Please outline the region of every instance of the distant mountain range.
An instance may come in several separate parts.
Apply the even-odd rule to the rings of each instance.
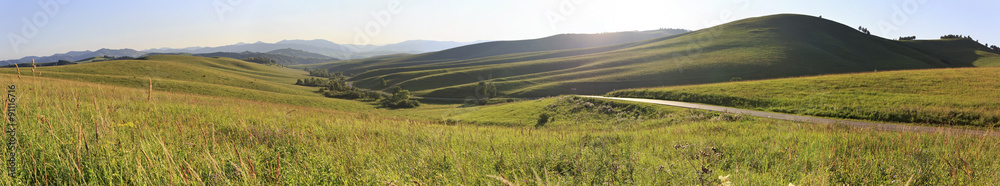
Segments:
[[[132,49],[108,49],[104,48],[96,51],[73,51],[65,53],[52,55],[53,56],[45,56],[41,57],[37,56],[30,56],[19,59],[0,61],[0,66],[10,65],[17,63],[31,63],[33,58],[36,63],[55,62],[60,60],[77,61],[98,56],[123,56],[138,57],[146,54],[146,52],[137,51]]]
[[[316,40],[285,40],[274,43],[259,42],[255,43],[243,43],[214,47],[161,48],[138,51],[131,49],[102,49],[95,51],[75,51],[49,56],[30,56],[19,59],[0,61],[0,65],[7,65],[17,63],[30,63],[33,58],[37,63],[46,62],[55,62],[59,60],[77,61],[98,56],[123,56],[138,57],[152,53],[163,53],[178,54],[182,53],[195,54],[226,53],[236,53],[247,52],[266,53],[283,49],[293,49],[337,59],[353,59],[400,53],[421,53],[432,52],[471,44],[480,43],[486,41],[465,42],[414,40],[399,43],[380,46],[372,45],[361,45],[339,44],[326,40],[318,39]],[[296,56],[295,57],[323,59],[316,56]]]

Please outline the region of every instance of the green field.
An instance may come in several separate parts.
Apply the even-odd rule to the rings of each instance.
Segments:
[[[652,105],[564,96],[487,106],[425,105],[417,109],[377,110],[369,103],[323,98],[308,87],[296,88],[290,81],[304,72],[234,60],[179,56],[159,56],[146,60],[101,62],[35,69],[42,74],[33,76],[26,67],[19,78],[15,69],[3,69],[0,84],[18,84],[18,176],[0,178],[6,185],[35,184],[75,185],[80,184],[123,185],[203,184],[274,185],[386,184],[405,185],[502,185],[504,181],[525,185],[561,184],[716,185],[726,180],[736,185],[820,185],[837,184],[870,185],[911,183],[918,185],[971,185],[996,183],[1000,172],[1000,145],[994,137],[870,131],[831,125],[800,123]],[[543,125],[537,125],[541,113],[553,116]],[[151,93],[147,81],[137,75],[152,76],[154,89]],[[242,96],[231,92],[252,92],[258,96]],[[252,80],[261,87],[242,85]],[[223,91],[205,91],[206,87]]]
[[[346,110],[358,110],[373,109],[370,105],[351,101],[328,99],[314,92],[316,88],[293,85],[297,79],[307,78],[306,73],[299,70],[272,67],[228,58],[210,58],[187,56],[151,56],[146,60],[121,60],[63,66],[36,68],[36,76],[66,79],[135,88],[149,88],[151,80],[153,91],[167,91],[245,99],[267,102],[310,106]],[[1,74],[17,74],[20,69],[22,78],[31,76],[32,68],[0,68]]]
[[[951,69],[913,70],[833,75],[810,77],[712,84],[624,90],[608,93],[607,96],[646,98],[702,103],[758,110],[806,115],[880,121],[929,124],[937,126],[967,126],[981,128],[994,129],[1000,125],[1000,92],[996,91],[1000,86],[1000,68],[958,68]]]
[[[618,89],[724,82],[733,79],[751,80],[839,73],[868,72],[882,70],[919,69],[955,67],[994,66],[1000,63],[1000,55],[969,39],[896,41],[864,34],[850,26],[813,16],[784,14],[745,19],[697,31],[638,42],[579,49],[517,53],[468,59],[442,60],[406,60],[422,56],[418,55],[337,62],[329,65],[331,71],[346,72],[359,87],[382,89],[379,78],[409,90],[420,96],[461,98],[473,95],[474,88],[480,80],[493,80],[503,96],[514,97],[540,97],[567,94],[603,94]]]
[[[720,176],[737,185],[800,185],[855,184],[866,185],[912,183],[919,185],[959,184],[963,185],[996,183],[999,171],[996,139],[972,136],[879,132],[809,124],[645,106],[635,107],[669,111],[650,121],[609,123],[597,120],[570,122],[560,114],[603,115],[597,109],[578,106],[590,101],[566,97],[486,107],[463,114],[495,114],[491,109],[507,107],[534,107],[540,103],[561,103],[549,110],[558,114],[552,126],[498,126],[487,123],[474,124],[463,122],[452,124],[438,120],[414,119],[385,116],[377,112],[346,112],[320,108],[172,92],[153,92],[154,101],[148,101],[146,89],[45,78],[17,78],[13,75],[0,75],[2,84],[17,83],[21,91],[18,111],[20,148],[18,158],[19,176],[0,178],[5,184],[107,184],[124,185],[197,184],[300,185],[363,184],[500,185],[501,179],[520,184],[612,184],[667,185],[720,184]],[[536,114],[524,113],[504,116],[534,118]]]

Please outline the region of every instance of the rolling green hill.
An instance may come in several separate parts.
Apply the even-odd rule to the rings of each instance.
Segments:
[[[995,182],[999,170],[1000,147],[996,137],[984,136],[886,132],[701,112],[653,105],[634,107],[583,99],[552,98],[485,107],[454,116],[464,121],[454,123],[383,116],[380,112],[351,112],[225,97],[158,91],[149,94],[145,89],[45,77],[21,77],[11,74],[0,74],[0,85],[16,84],[19,95],[16,110],[18,149],[7,153],[16,153],[16,176],[0,176],[0,183],[7,185],[112,185],[350,185],[416,184],[425,185],[501,185],[506,181],[521,185],[588,185],[599,183],[622,185],[693,185],[730,182],[734,185],[887,185],[906,182],[915,185],[989,185]],[[166,56],[158,59],[204,68],[208,65],[225,65],[226,61]],[[534,127],[529,123],[538,119],[537,112],[505,112],[511,109],[556,112],[553,121],[542,127]],[[635,118],[609,111],[663,110]],[[3,168],[0,174],[9,175],[9,169]]]
[[[502,95],[518,97],[535,97],[565,94],[603,94],[617,89],[722,82],[734,79],[761,79],[883,70],[916,69],[955,67],[986,66],[995,65],[1000,56],[994,53],[985,52],[981,45],[970,40],[895,41],[864,34],[846,25],[813,16],[782,14],[745,19],[693,32],[632,43],[580,49],[520,53],[461,60],[443,61],[431,63],[413,62],[397,59],[372,60],[371,64],[381,64],[379,69],[360,70],[352,79],[360,87],[381,89],[378,78],[384,78],[391,84],[400,86],[422,96],[433,97],[464,97],[471,96],[478,81],[492,79]],[[403,58],[420,58],[420,54]],[[345,69],[334,66],[333,71]],[[346,69],[366,69],[356,67]],[[345,67],[351,64],[338,64]]]
[[[428,64],[493,56],[518,53],[587,48],[619,44],[645,40],[684,33],[689,31],[680,29],[663,29],[650,31],[632,32],[623,32],[592,34],[563,34],[537,39],[509,41],[499,41],[474,44],[441,51],[421,54],[401,56],[389,59],[382,57],[358,61],[354,63],[342,63],[327,65],[320,68],[328,68],[333,71],[340,71],[350,74],[360,73],[370,70]]]
[[[42,67],[35,69],[37,77],[73,80],[136,88],[149,88],[151,79],[154,91],[164,91],[186,93],[245,99],[259,101],[345,110],[371,109],[369,105],[358,102],[326,98],[314,92],[315,88],[292,85],[296,80],[306,78],[306,73],[295,69],[274,67],[227,58],[212,58],[189,56],[156,55],[147,57],[147,60],[120,60],[62,66]],[[24,78],[32,76],[31,68],[21,67],[20,72]],[[18,68],[3,68],[0,72],[6,74],[17,74]]]
[[[408,54],[402,53],[400,54],[394,54],[378,56],[368,58],[333,61],[325,62],[321,63],[309,64],[289,65],[290,68],[306,69],[328,68],[332,67],[337,66],[341,68],[347,68],[347,66],[354,66],[371,63],[381,62],[390,60],[401,57],[409,56],[414,54]]]
[[[910,70],[868,73],[831,75],[823,76],[711,84],[623,90],[608,93],[609,96],[646,98],[693,102],[786,113],[843,118],[895,122],[994,128],[1000,127],[1000,104],[996,104],[1000,97],[1000,68],[995,67],[977,68]]]

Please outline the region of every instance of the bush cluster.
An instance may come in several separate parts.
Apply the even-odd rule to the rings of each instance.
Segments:
[[[392,96],[382,98],[378,100],[378,104],[383,107],[390,108],[414,108],[420,106],[419,101],[409,99],[410,95],[409,90],[404,90],[398,87],[391,88],[392,92]]]

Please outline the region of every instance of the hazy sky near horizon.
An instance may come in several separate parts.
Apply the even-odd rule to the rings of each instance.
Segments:
[[[142,1],[6,0],[0,2],[0,35],[5,36],[0,46],[0,60],[86,50],[130,48],[140,50],[163,47],[178,48],[198,46],[218,46],[244,42],[249,43],[261,41],[271,43],[288,39],[324,39],[343,44],[383,44],[414,40],[464,41],[533,39],[561,33],[590,33],[677,28],[697,30],[740,19],[783,13],[818,15],[853,27],[862,26],[869,28],[873,34],[888,38],[914,35],[919,38],[933,39],[946,34],[970,35],[983,42],[999,44],[1000,17],[992,13],[1000,7],[1000,1],[986,0],[961,1],[919,0],[854,0],[832,1],[768,0],[734,0],[712,1],[674,0],[513,0],[495,1],[473,0],[314,0],[279,1],[275,0],[152,0]]]

